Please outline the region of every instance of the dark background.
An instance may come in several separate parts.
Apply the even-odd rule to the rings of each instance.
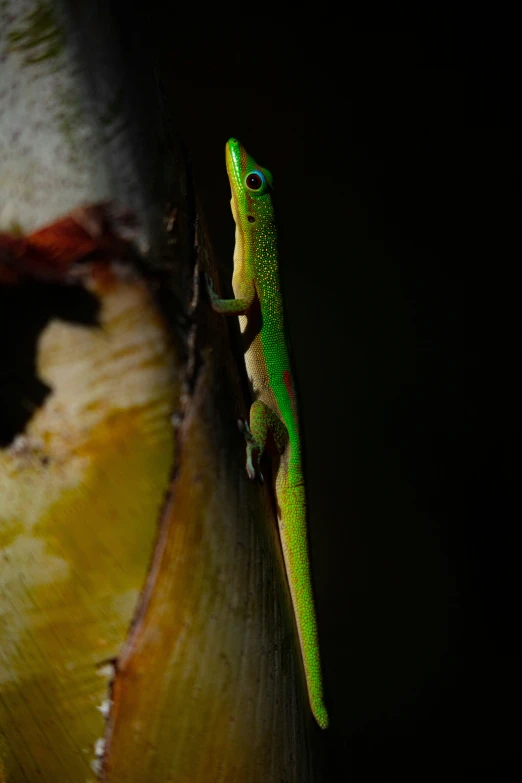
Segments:
[[[176,131],[190,150],[198,190],[218,257],[227,273],[221,282],[229,296],[234,237],[224,156],[225,140],[236,135],[260,164],[272,170],[281,236],[281,269],[304,423],[313,564],[331,728],[317,738],[324,749],[326,780],[372,781],[390,777],[419,781],[483,778],[496,781],[519,780],[522,710],[520,623],[521,418],[520,347],[520,47],[515,20],[473,11],[473,18],[439,14],[363,22],[302,7],[287,19],[282,9],[269,15],[252,6],[228,4],[214,19],[196,5],[190,13],[154,1],[136,11],[115,1],[115,17],[127,49],[145,69],[147,53],[157,56]]]

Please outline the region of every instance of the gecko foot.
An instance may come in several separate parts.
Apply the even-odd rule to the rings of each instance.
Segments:
[[[249,479],[254,480],[257,476],[261,484],[264,484],[264,478],[259,466],[258,464],[257,471],[254,465],[254,454],[258,455],[259,451],[259,448],[251,432],[248,422],[244,419],[238,419],[238,428],[244,435],[247,446],[247,450],[246,469]]]

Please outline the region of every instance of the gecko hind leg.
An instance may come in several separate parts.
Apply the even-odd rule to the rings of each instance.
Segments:
[[[255,400],[250,409],[250,424],[244,420],[238,420],[238,426],[245,436],[247,454],[246,463],[247,473],[250,479],[254,480],[257,474],[262,484],[264,482],[264,478],[260,468],[260,460],[266,448],[268,439],[270,435],[277,451],[281,454],[288,442],[288,433],[285,425],[273,410],[260,400]]]

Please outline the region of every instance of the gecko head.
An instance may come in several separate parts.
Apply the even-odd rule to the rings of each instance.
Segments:
[[[226,146],[226,163],[232,194],[232,203],[233,211],[244,217],[250,223],[254,223],[267,213],[267,201],[271,203],[271,193],[273,186],[273,177],[269,170],[257,164],[256,162],[237,139],[231,137]]]

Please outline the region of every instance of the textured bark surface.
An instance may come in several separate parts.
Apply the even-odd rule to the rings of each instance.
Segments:
[[[161,524],[160,539],[137,621],[118,665],[104,779],[108,781],[168,780],[183,781],[315,781],[306,735],[309,710],[304,690],[297,696],[302,674],[292,631],[293,622],[270,493],[246,479],[243,439],[237,428],[233,400],[242,400],[239,388],[233,382],[234,364],[221,357],[218,338],[213,352],[206,351],[179,427],[176,454],[176,471]],[[215,326],[225,348],[226,328],[219,320]]]

